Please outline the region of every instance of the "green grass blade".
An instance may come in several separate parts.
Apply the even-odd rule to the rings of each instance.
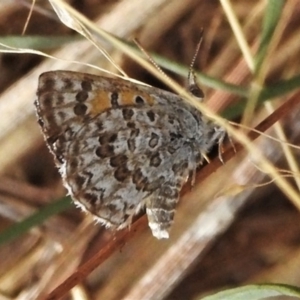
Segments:
[[[80,35],[56,36],[41,36],[37,35],[27,36],[15,36],[11,35],[13,36],[0,36],[0,43],[10,46],[10,47],[28,49],[51,49],[59,47],[69,43],[83,39]]]
[[[261,92],[258,98],[258,104],[261,104],[266,101],[269,100],[284,96],[299,89],[300,89],[300,74],[297,75],[289,79],[279,81],[274,84],[264,88]],[[233,119],[241,115],[244,110],[246,105],[246,100],[245,102],[242,98],[237,104],[233,105],[225,110],[221,115],[227,119]]]
[[[265,12],[261,34],[261,39],[259,48],[255,58],[255,73],[256,75],[259,71],[267,54],[269,45],[272,38],[277,25],[278,24],[285,1],[283,0],[269,0]]]
[[[242,287],[226,290],[200,299],[205,300],[254,300],[261,299],[269,297],[278,296],[288,296],[300,298],[300,289],[296,287],[287,285],[277,284],[264,284],[260,285],[250,285]]]
[[[70,197],[65,197],[58,201],[50,204],[25,219],[24,220],[13,225],[4,231],[0,233],[0,245],[7,243],[13,239],[14,239],[29,231],[30,229],[43,223],[46,219],[63,211],[70,207],[72,202]]]

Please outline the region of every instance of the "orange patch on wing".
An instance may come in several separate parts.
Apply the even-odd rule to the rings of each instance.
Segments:
[[[90,101],[91,109],[90,113],[93,115],[96,115],[101,113],[110,108],[111,108],[111,103],[109,95],[110,94],[106,92],[108,91],[97,91],[97,93],[95,97]]]
[[[110,95],[107,91],[103,90],[105,91],[97,91],[97,93],[94,99],[90,100],[91,109],[90,112],[92,115],[96,115],[101,113],[112,107],[111,102]],[[154,105],[154,100],[151,96],[146,93],[139,92],[137,94],[130,91],[120,91],[119,94],[118,102],[120,106],[120,107],[125,106],[132,106],[136,105],[135,99],[138,95],[139,96],[143,98],[146,104],[150,105]]]
[[[153,99],[149,94],[145,93],[139,91],[138,93],[134,93],[130,91],[122,91],[120,94],[120,99],[119,104],[123,106],[130,105],[136,105],[135,98],[138,96],[142,97],[148,105],[152,105],[154,104],[154,100]]]

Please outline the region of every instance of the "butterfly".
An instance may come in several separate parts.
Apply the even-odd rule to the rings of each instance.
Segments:
[[[153,87],[135,83],[125,80],[68,71],[50,71],[40,75],[35,105],[39,124],[49,149],[54,156],[65,186],[75,203],[84,210],[89,212],[99,221],[108,227],[120,229],[131,224],[133,216],[145,207],[149,225],[153,235],[159,239],[169,237],[169,230],[173,222],[176,207],[181,189],[190,176],[194,178],[196,170],[212,147],[223,140],[224,132],[201,113],[176,94]]]

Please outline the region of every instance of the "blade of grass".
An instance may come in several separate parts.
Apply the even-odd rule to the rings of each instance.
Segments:
[[[276,43],[276,39],[273,41],[274,33],[280,21],[280,19],[284,2],[283,0],[268,0],[268,3],[266,7],[263,22],[261,34],[261,40],[258,52],[255,58],[254,80],[251,86],[249,95],[250,95],[243,115],[242,124],[246,125],[250,124],[251,119],[253,118],[253,114],[258,102],[262,87],[264,86],[265,77],[267,72],[266,68],[267,66],[266,64],[268,56]]]
[[[269,86],[264,88],[261,92],[258,98],[258,104],[261,104],[266,101],[287,95],[289,93],[294,92],[300,88],[300,74],[288,79],[279,81]],[[233,119],[241,115],[241,114],[244,110],[246,105],[246,101],[241,101],[225,110],[222,114],[226,119]],[[299,105],[300,103],[300,98],[299,100]]]
[[[220,2],[226,15],[235,36],[238,44],[243,54],[245,60],[250,70],[253,71],[254,69],[253,58],[251,53],[250,48],[243,33],[241,26],[231,4],[229,0],[220,0]]]
[[[231,289],[226,290],[200,299],[205,300],[221,300],[219,299],[226,300],[255,300],[269,297],[278,296],[282,296],[280,295],[295,297],[300,298],[300,289],[296,287],[288,285],[276,284],[263,284],[259,285],[250,285],[242,287]]]
[[[268,52],[268,48],[271,40],[273,36],[275,30],[281,16],[282,10],[285,3],[285,1],[281,0],[269,0],[266,8],[262,27],[261,36],[261,40],[259,48],[257,53],[255,57],[255,72],[254,72],[257,76],[257,74],[261,68],[264,60]]]
[[[27,232],[32,228],[40,225],[48,218],[59,213],[60,213],[68,208],[70,208],[72,203],[70,197],[66,197],[57,201],[46,206],[37,212],[28,217],[22,221],[15,224],[10,227],[4,231],[0,233],[0,245],[7,243],[16,238]]]
[[[25,36],[16,36],[13,35],[9,36],[1,36],[0,39],[0,43],[16,48],[39,49],[51,49],[62,46],[69,43],[80,40],[83,40],[83,37],[79,35],[67,36],[38,36],[40,35],[32,36],[29,35]]]

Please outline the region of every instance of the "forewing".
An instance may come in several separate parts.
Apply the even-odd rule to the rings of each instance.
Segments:
[[[145,103],[148,105],[154,105],[156,99],[150,96],[148,92],[149,87],[138,86],[124,80],[119,80],[87,74],[68,71],[51,71],[40,75],[37,94],[38,98],[35,104],[39,122],[48,145],[52,153],[55,155],[58,166],[64,162],[66,158],[66,150],[69,144],[80,129],[92,119],[103,112],[109,109],[124,106],[141,105]],[[115,124],[115,130],[119,129],[118,124]]]

